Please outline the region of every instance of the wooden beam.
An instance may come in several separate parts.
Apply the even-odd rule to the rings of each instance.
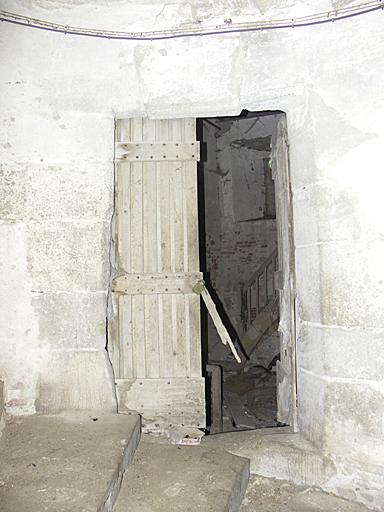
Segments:
[[[116,379],[116,390],[118,402],[118,409],[120,413],[126,413],[132,411],[136,411],[143,416],[143,431],[163,431],[175,426],[181,426],[205,428],[204,378],[193,378],[121,379]]]
[[[131,295],[154,294],[193,294],[193,288],[197,281],[201,280],[202,276],[201,272],[188,273],[148,274],[126,274],[115,277],[112,282],[112,291]]]
[[[182,141],[176,142],[172,141],[156,142],[130,142],[117,142],[115,146],[115,161],[139,162],[148,161],[152,162],[169,161],[199,161],[200,157],[200,143],[197,141]]]
[[[220,433],[223,431],[222,414],[222,370],[220,366],[216,365],[207,364],[206,369],[207,373],[210,378],[210,386],[211,408],[211,417],[210,434]]]

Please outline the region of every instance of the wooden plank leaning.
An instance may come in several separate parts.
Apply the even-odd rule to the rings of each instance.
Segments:
[[[221,340],[224,345],[228,345],[233,355],[238,363],[241,363],[241,359],[222,320],[218,312],[215,304],[205,285],[204,281],[200,280],[195,285],[192,290],[195,294],[200,294],[212,319]]]

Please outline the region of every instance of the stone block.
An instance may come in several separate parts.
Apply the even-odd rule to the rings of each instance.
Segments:
[[[352,379],[380,380],[384,374],[384,355],[383,351],[384,329],[371,329],[355,328],[351,329],[334,327],[330,328],[325,326],[302,323],[299,327],[298,334],[297,349],[298,365],[305,370],[329,377]]]
[[[347,188],[331,181],[322,181],[305,187],[295,192],[293,201],[294,213],[294,230],[295,242],[296,246],[312,244],[319,242],[326,242],[342,240],[356,240],[362,238],[373,238],[378,235],[380,231],[375,233],[374,224],[366,221],[360,211],[359,196]]]
[[[289,148],[290,174],[292,190],[294,197],[297,191],[320,179],[321,179],[321,170],[317,168],[315,156],[315,151],[314,130],[313,126],[315,121],[309,108],[309,96],[307,92],[306,94],[300,95],[300,100],[297,98],[287,114],[287,124]]]
[[[0,444],[0,479],[1,483],[0,508],[1,512],[42,511],[59,512],[90,511],[111,512],[120,488],[122,475],[132,461],[140,439],[140,417],[134,414],[130,415],[106,414],[99,411],[67,411],[62,414],[50,415],[33,415],[20,419],[7,421]]]
[[[0,167],[0,219],[8,220],[21,219],[23,218],[27,201],[25,181],[26,180],[27,166],[17,166],[1,164]],[[14,170],[16,166],[18,170]]]
[[[298,412],[298,427],[303,436],[319,449],[323,448],[325,440],[325,426],[324,422],[325,396],[325,391],[322,379],[315,375],[305,372],[298,368],[297,382],[298,394],[297,398],[298,404],[297,410]]]
[[[66,351],[52,352],[48,355],[46,367],[41,370],[37,391],[36,406],[36,411],[44,414],[55,413],[67,410],[101,410],[107,412],[117,412],[117,407],[115,397],[114,380],[111,365],[106,350],[89,351]]]
[[[54,33],[45,32],[45,34],[29,33],[25,44],[21,43],[23,38],[8,25],[3,24],[2,39],[13,51],[2,50],[3,57],[0,64],[0,75],[8,77],[0,85],[2,89],[3,110],[15,123],[15,117],[19,119],[27,111],[36,110],[36,122],[40,123],[42,111],[50,113],[59,126],[62,122],[62,113],[72,112],[74,117],[80,113],[86,113],[95,116],[100,113],[109,117],[110,126],[113,131],[114,111],[125,111],[132,115],[145,111],[141,95],[139,75],[131,70],[135,65],[135,45],[120,45],[117,41],[111,45],[106,41],[98,41],[87,38],[66,37],[61,40],[59,45]],[[121,22],[121,30],[125,30],[127,23],[119,15],[111,22],[112,9],[108,9],[108,14],[101,17],[98,24],[107,23],[111,29],[116,29]],[[138,5],[139,13],[132,5],[127,14],[147,27],[145,20],[145,12],[151,11],[150,6]],[[28,69],[28,79],[24,80],[20,75],[20,68]],[[69,12],[60,11],[62,23],[70,23],[70,19],[64,20]],[[77,24],[82,16],[77,11],[76,18],[72,19],[73,24]],[[23,47],[17,53],[17,66],[14,59],[15,48]],[[66,65],[57,66],[58,59]],[[101,43],[102,47],[94,48],[97,42]],[[87,14],[83,21],[86,25]],[[40,72],[44,68],[44,77]],[[92,94],[89,86],[92,82]]]
[[[311,441],[327,455],[331,457],[338,456],[349,462],[383,467],[384,453],[383,443],[384,435],[383,423],[384,411],[384,389],[381,383],[370,381],[325,379],[299,369],[299,395],[298,399],[299,427],[306,437]]]
[[[4,379],[5,385],[5,404],[8,412],[12,410],[15,414],[29,414],[34,412],[34,399],[36,379],[36,373],[40,365],[41,347],[36,343],[38,328],[37,321],[31,304],[29,276],[27,271],[26,252],[26,227],[23,222],[0,222],[0,305],[0,378]]]
[[[321,307],[321,302],[322,298],[320,292],[321,275],[320,260],[320,247],[316,245],[311,246],[296,248],[295,256],[296,276],[296,287],[298,302],[298,315],[302,320],[320,323],[322,322]]]
[[[105,348],[106,342],[106,292],[72,293],[64,292],[60,293],[43,293],[32,298],[32,303],[39,325],[39,342],[44,346],[53,349],[94,349],[101,350]]]
[[[233,68],[238,62],[238,58],[242,56],[242,48],[235,44],[231,37],[210,40],[194,38],[189,40],[179,39],[173,41],[171,46],[167,41],[162,51],[151,52],[144,47],[137,47],[135,52],[136,64],[140,69],[141,85],[147,111],[150,116],[167,118],[172,117],[184,117],[204,115],[216,115],[221,112],[228,112],[232,110],[233,115],[237,115],[241,109],[239,104],[238,91],[242,80],[240,75],[233,75]],[[180,90],[189,90],[189,97],[187,101],[183,98],[170,103],[169,98],[178,96]],[[173,77],[175,68],[179,70],[179,77],[178,81],[170,80],[159,80],[159,75]],[[187,61],[185,57],[186,52],[194,52],[194,59]],[[213,96],[209,93],[212,89],[216,92]],[[199,81],[194,80],[196,76],[200,77]],[[215,68],[215,73],[210,72]]]
[[[384,311],[382,307],[384,300],[384,268],[381,263],[384,257],[384,241],[379,240],[371,241],[347,242],[332,243],[298,248],[296,252],[297,290],[299,301],[299,313],[302,319],[327,325],[350,327],[366,327],[371,328],[384,327]]]
[[[113,199],[113,163],[100,164],[96,162],[87,164],[61,164],[47,166],[43,164],[4,164],[0,166],[0,218],[24,220],[83,219],[102,221],[109,221],[112,215]]]
[[[384,300],[384,268],[382,264],[384,257],[384,240],[350,243],[327,244],[321,247],[321,287],[320,292],[322,299],[322,317],[323,323],[337,325],[371,327],[384,327],[384,311],[382,307]]]
[[[348,382],[330,381],[325,386],[325,407],[324,411],[325,435],[325,453],[334,456],[338,456],[356,464],[380,467],[384,471],[384,427],[383,423],[384,413],[384,386],[379,382],[354,381]]]
[[[295,105],[288,117],[288,131],[289,137],[292,184],[295,194],[299,189],[303,190],[316,183],[328,182],[335,185],[336,192],[340,187],[346,193],[359,198],[360,205],[369,206],[369,196],[375,195],[375,189],[383,183],[378,163],[381,157],[382,142],[379,131],[375,133],[372,126],[363,126],[358,120],[361,116],[356,117],[355,122],[351,122],[351,109],[343,107],[334,97],[327,96],[322,88],[316,87],[309,90],[305,95],[301,104]]]
[[[250,459],[250,468],[251,474],[261,475],[282,480],[288,480],[298,485],[321,486],[325,484],[334,473],[334,467],[331,460],[327,458],[299,433],[292,433],[291,429],[287,427],[264,428],[251,431],[233,432],[204,437],[202,442],[203,446],[212,447],[219,446],[229,452]]]
[[[344,454],[340,456],[326,456],[309,442],[299,433],[292,434],[289,429],[281,428],[260,429],[255,431],[232,432],[203,438],[203,445],[211,448],[218,446],[230,452],[250,459],[251,474],[261,475],[282,480],[288,480],[298,485],[315,486],[347,499],[360,502],[375,510],[382,510],[384,502],[384,475],[382,467],[364,463],[355,463],[347,460]]]
[[[34,292],[49,291],[106,290],[108,286],[109,272],[109,247],[110,225],[105,222],[65,222],[53,221],[39,223],[35,222],[28,224],[28,266]]]
[[[325,491],[341,496],[349,500],[356,501],[365,505],[370,509],[375,510],[382,511],[384,507],[384,474],[383,467],[370,465],[365,463],[353,463],[346,461],[344,456],[333,457],[335,468],[335,473],[323,487]]]
[[[52,110],[46,111],[40,109],[28,110],[23,111],[19,116],[13,111],[14,122],[0,125],[0,139],[7,140],[6,144],[0,145],[0,158],[3,163],[24,162],[33,163],[56,164],[60,162],[72,162],[74,166],[82,162],[112,162],[114,157],[114,119],[94,114],[83,114]]]
[[[201,446],[176,446],[164,443],[161,439],[152,438],[143,436],[135,458],[131,466],[124,476],[119,497],[114,508],[115,512],[125,512],[129,510],[147,512],[161,512],[165,511],[180,512],[202,511],[217,512],[236,512],[240,510],[249,478],[249,460],[244,458],[233,455],[222,449],[211,449]]]
[[[252,103],[265,101],[270,99],[263,88],[259,88],[258,84],[267,80],[269,90],[274,101],[274,107],[268,102],[268,109],[273,110],[280,107],[280,103],[285,95],[292,95],[296,87],[300,87],[303,82],[303,76],[296,67],[297,59],[303,59],[303,55],[298,56],[297,38],[297,34],[292,31],[284,33],[285,40],[290,49],[289,56],[283,51],[275,51],[279,45],[278,40],[278,35],[272,32],[260,34],[256,38],[255,44],[249,45],[248,50],[240,62],[242,69],[246,70],[246,75],[249,79],[243,80],[241,84],[241,94],[244,102],[252,104]],[[284,88],[282,84],[281,76],[284,76]],[[258,110],[252,106],[248,110]],[[257,80],[253,80],[249,77],[257,77]]]

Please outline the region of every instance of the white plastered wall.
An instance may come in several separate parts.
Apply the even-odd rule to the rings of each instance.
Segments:
[[[384,144],[383,40],[384,14],[378,12],[322,26],[245,34],[136,43],[81,38],[1,24],[1,222],[1,353],[0,378],[5,381],[7,411],[18,413],[72,406],[114,408],[113,383],[105,351],[106,298],[108,285],[110,223],[113,207],[113,133],[115,116],[143,116],[170,117],[236,115],[244,108],[254,110],[280,109],[287,113],[294,211],[298,305],[299,424],[302,433],[329,457],[338,469],[328,488],[377,507],[383,503],[384,334],[383,189],[382,149]],[[288,0],[276,1],[273,9],[268,1],[208,2],[127,2],[3,1],[2,8],[67,24],[133,30],[178,26],[192,20],[221,21],[229,17],[234,21],[263,15],[272,18],[307,14],[332,8],[330,0],[292,2]],[[352,2],[333,2],[341,6]]]

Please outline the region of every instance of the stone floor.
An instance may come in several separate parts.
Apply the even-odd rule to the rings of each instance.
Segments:
[[[309,487],[299,487],[284,481],[261,477],[252,475],[250,479],[246,494],[241,507],[240,512],[368,512],[367,508],[363,506],[325,493]]]
[[[301,446],[294,436],[279,433],[285,429],[271,429],[271,435],[247,432],[204,437],[200,446],[180,446],[171,444],[170,439],[143,435],[139,447],[140,421],[138,415],[100,415],[88,413],[67,413],[53,416],[32,416],[8,421],[0,439],[0,512],[111,512],[114,504],[114,512],[336,512],[367,512],[365,507],[324,493],[309,486],[296,486],[283,480],[251,476],[249,481],[249,459],[237,456],[226,451],[240,451],[242,455],[258,453],[251,457],[251,467],[257,467],[256,459],[267,459],[273,474],[277,474],[283,459],[273,457],[273,445],[280,452],[287,450],[288,460],[294,453],[298,472],[303,472],[297,453]],[[288,466],[289,473],[295,476],[295,466]]]
[[[297,486],[286,481],[251,475],[245,496],[240,507],[238,501],[243,492],[241,488],[246,480],[247,474],[244,458],[233,458],[223,451],[218,440],[225,436],[213,436],[208,444],[206,437],[201,447],[172,446],[164,438],[156,438],[144,434],[133,463],[125,473],[120,494],[113,512],[211,512],[215,511],[226,512],[261,512],[369,512],[364,506],[330,495],[309,486]]]

